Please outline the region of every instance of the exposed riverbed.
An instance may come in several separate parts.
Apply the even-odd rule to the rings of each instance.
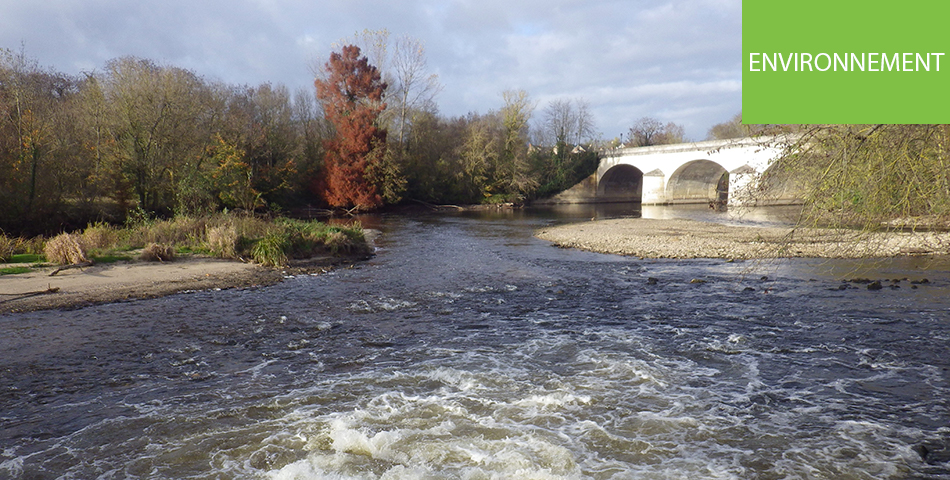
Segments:
[[[950,433],[950,275],[917,258],[881,261],[868,268],[852,260],[778,260],[764,265],[716,260],[648,260],[555,248],[532,233],[570,219],[561,214],[517,211],[364,220],[364,225],[381,230],[375,259],[319,276],[304,275],[264,288],[192,293],[64,311],[0,315],[0,477],[21,478],[648,478],[950,478],[946,447]],[[890,280],[880,292],[854,286],[841,291],[842,280],[857,275]]]
[[[647,258],[670,258],[679,259],[702,258],[746,259],[781,258],[882,258],[911,255],[950,255],[950,232],[864,232],[835,229],[799,228],[775,221],[765,222],[752,211],[735,213],[723,212],[705,212],[694,207],[685,208],[646,207],[648,213],[657,212],[659,218],[609,218],[598,220],[595,215],[589,222],[572,223],[543,228],[536,233],[540,237],[562,247]],[[786,218],[795,213],[795,207],[784,207],[770,210],[781,213],[780,218]],[[669,210],[684,214],[685,218],[664,218]]]

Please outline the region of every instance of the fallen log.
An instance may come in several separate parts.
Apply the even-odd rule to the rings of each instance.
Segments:
[[[454,209],[462,211],[466,209],[456,205],[438,205],[415,199],[411,200],[423,205],[433,210],[439,211],[444,210],[450,209]]]
[[[48,275],[53,276],[64,270],[78,268],[88,267],[93,265],[93,261],[84,262],[73,264],[67,265],[56,269]]]

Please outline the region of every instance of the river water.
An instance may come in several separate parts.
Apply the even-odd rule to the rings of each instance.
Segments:
[[[945,270],[925,270],[916,260],[883,262],[861,271],[856,263],[806,261],[727,263],[719,260],[653,261],[559,249],[530,236],[536,227],[593,216],[584,209],[566,213],[525,211],[363,219],[367,226],[381,230],[377,255],[367,262],[319,276],[300,276],[266,288],[200,292],[72,310],[0,315],[0,478],[543,479],[950,479],[947,447],[950,434],[950,279]],[[839,291],[841,280],[856,274],[901,280],[899,288],[868,291],[863,285]],[[654,209],[650,216],[677,216],[684,210]],[[764,222],[754,215],[729,221]]]

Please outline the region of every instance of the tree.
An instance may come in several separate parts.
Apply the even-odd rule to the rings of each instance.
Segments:
[[[711,127],[706,137],[711,140],[720,139],[728,139],[745,137],[749,135],[749,131],[741,122],[742,116],[741,112],[739,112],[729,120],[725,122],[719,123]]]
[[[706,138],[711,140],[718,139],[726,139],[748,137],[762,133],[765,129],[765,125],[759,125],[743,124],[741,111],[727,121],[717,124],[710,128]]]
[[[263,206],[260,192],[254,189],[252,167],[245,160],[245,153],[232,144],[224,140],[220,135],[216,135],[215,142],[207,147],[206,154],[210,159],[215,167],[212,174],[218,196],[225,206],[233,208],[241,208],[251,213],[259,206]]]
[[[589,147],[594,135],[594,121],[586,101],[580,100],[554,100],[543,110],[543,119],[536,138],[539,144],[554,148],[535,148],[530,154],[529,159],[534,176],[538,183],[537,190],[532,194],[542,197],[558,193],[572,186],[595,171],[598,157],[594,149],[587,150],[581,146],[582,142]]]
[[[312,89],[301,88],[295,93],[293,101],[293,122],[297,130],[297,141],[295,157],[296,161],[295,169],[297,173],[296,180],[293,190],[298,197],[297,201],[301,202],[308,189],[310,182],[317,178],[322,167],[325,152],[323,146],[325,139],[330,138],[332,130],[323,116]]]
[[[112,188],[119,176],[106,165],[106,153],[111,141],[109,134],[109,106],[99,78],[88,72],[79,83],[78,106],[73,124],[83,133],[79,134],[82,149],[89,157],[87,162],[82,162],[87,171],[80,190],[80,200],[93,205],[97,198],[114,194],[117,189]],[[128,207],[128,198],[114,197],[123,213]]]
[[[785,144],[785,152],[761,179],[764,186],[775,185],[784,181],[794,181],[805,205],[802,223],[836,226],[873,231],[883,228],[916,228],[920,226],[950,226],[950,125],[918,125],[880,124],[876,125],[817,125],[805,126]],[[783,133],[789,130],[788,126],[775,126],[769,133]]]
[[[443,88],[436,74],[429,73],[426,59],[424,42],[408,35],[401,36],[392,41],[388,29],[372,30],[366,29],[347,39],[342,40],[340,44],[356,45],[364,52],[370,63],[378,68],[381,76],[387,87],[384,97],[389,108],[381,116],[382,123],[388,126],[388,130],[395,133],[395,139],[400,148],[407,149],[406,143],[409,138],[409,130],[417,115],[435,111],[434,98]]]
[[[80,154],[73,124],[67,117],[74,111],[77,91],[75,79],[43,69],[23,52],[16,53],[0,49],[0,224],[16,224],[21,227],[49,221],[53,215],[58,215],[67,196],[76,189],[77,179],[83,174],[74,166],[78,163],[73,157]]]
[[[543,122],[541,130],[542,143],[556,145],[579,145],[591,139],[594,135],[594,121],[587,102],[583,100],[568,100],[554,100],[543,110]]]
[[[114,141],[112,152],[115,161],[130,183],[142,209],[152,212],[174,212],[182,202],[182,197],[194,194],[189,187],[196,185],[195,178],[202,173],[202,150],[211,137],[213,115],[210,92],[203,81],[190,71],[177,68],[160,66],[150,61],[133,57],[125,57],[109,62],[102,82],[106,97],[111,106],[111,135]]]
[[[299,136],[304,134],[297,123],[296,112],[288,90],[284,86],[265,83],[255,87],[229,88],[226,95],[228,115],[224,135],[227,141],[244,152],[244,157],[248,167],[253,188],[260,193],[265,203],[281,202],[293,186],[297,173],[300,140]]]
[[[402,148],[407,149],[406,141],[408,137],[407,132],[409,126],[415,123],[415,116],[421,112],[433,110],[433,98],[443,89],[437,75],[428,73],[424,42],[405,35],[396,40],[392,60],[392,68],[395,81],[395,91],[388,96],[395,99],[397,114],[395,125],[399,143]]]
[[[456,179],[463,201],[477,203],[481,202],[492,195],[492,182],[503,148],[496,116],[480,117],[471,114],[467,120],[463,142],[457,149],[458,168],[455,173]]]
[[[437,168],[438,157],[416,150],[426,139],[412,132],[419,125],[428,121],[437,110],[433,99],[442,89],[437,75],[428,72],[424,42],[407,35],[391,40],[389,30],[378,30],[365,30],[342,42],[358,46],[368,59],[378,70],[387,87],[383,97],[389,107],[381,113],[377,123],[388,132],[386,150],[381,164],[371,169],[372,175],[380,182],[384,199],[391,204],[400,200],[408,185],[404,172],[411,170],[426,177]]]
[[[664,125],[657,119],[650,117],[641,117],[629,131],[629,139],[626,146],[637,147],[668,144],[683,143],[685,140],[685,131],[683,127],[672,122],[670,122]]]
[[[370,178],[369,174],[385,160],[386,132],[378,128],[377,119],[387,106],[381,99],[386,88],[377,68],[369,63],[357,46],[347,45],[339,52],[332,53],[324,68],[326,76],[315,81],[317,96],[322,103],[326,118],[335,128],[334,136],[325,142],[326,155],[323,196],[331,206],[367,210],[377,208],[383,204],[381,177]]]
[[[527,149],[528,127],[535,105],[529,100],[527,92],[523,90],[509,90],[502,93],[504,104],[500,112],[503,130],[503,147],[496,172],[499,182],[499,190],[516,195],[529,192],[538,185],[536,179],[529,175],[530,168],[527,159]]]

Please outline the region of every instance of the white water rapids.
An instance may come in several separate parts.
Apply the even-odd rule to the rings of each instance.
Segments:
[[[554,217],[515,213],[384,219],[379,254],[366,263],[320,276],[301,276],[269,288],[197,293],[65,311],[0,316],[0,466],[0,478],[540,479],[950,479],[950,349],[950,278],[945,271],[921,271],[912,263],[890,262],[862,274],[902,280],[892,289],[838,288],[854,264],[796,261],[759,266],[718,261],[647,261],[557,249],[529,235]]]

